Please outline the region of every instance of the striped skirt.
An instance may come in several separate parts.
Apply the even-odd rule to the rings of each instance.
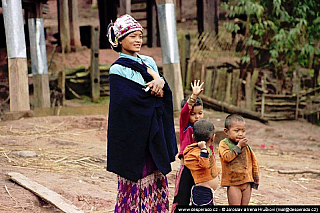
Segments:
[[[118,213],[122,213],[155,212],[169,212],[169,201],[168,182],[166,177],[160,171],[156,170],[156,171],[139,180],[136,182],[131,181],[122,177],[118,176],[118,191],[116,203],[114,212]]]

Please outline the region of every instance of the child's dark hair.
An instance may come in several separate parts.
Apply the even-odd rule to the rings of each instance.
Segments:
[[[195,102],[194,106],[203,106],[203,104],[202,99],[198,96],[196,100],[196,104]],[[186,97],[181,101],[181,108],[183,108],[185,104],[186,104],[188,99],[189,99],[190,95]]]
[[[231,114],[227,116],[225,120],[225,128],[228,129],[229,129],[234,121],[236,121],[245,122],[244,118],[240,115],[236,114]]]
[[[203,120],[198,120],[198,121],[194,123],[193,130],[194,139],[196,142],[203,141],[207,141],[211,138],[214,133],[215,135],[215,129],[213,123],[205,119],[201,119]]]

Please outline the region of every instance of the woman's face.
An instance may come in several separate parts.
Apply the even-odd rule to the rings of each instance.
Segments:
[[[120,42],[122,48],[121,52],[130,55],[135,56],[136,52],[139,52],[141,48],[142,44],[142,32],[138,30],[133,32],[128,35],[122,40]]]

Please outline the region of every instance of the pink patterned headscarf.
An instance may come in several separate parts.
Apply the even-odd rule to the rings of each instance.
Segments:
[[[143,28],[140,23],[135,20],[134,18],[127,14],[126,14],[117,18],[115,22],[114,23],[110,23],[108,27],[108,33],[107,35],[110,43],[113,47],[117,47],[119,39],[120,39],[125,36],[132,32],[139,30],[139,31],[143,32]]]

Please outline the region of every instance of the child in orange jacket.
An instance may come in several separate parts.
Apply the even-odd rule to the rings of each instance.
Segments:
[[[191,199],[192,205],[201,206],[210,206],[214,205],[214,192],[217,188],[219,183],[218,176],[219,170],[216,164],[215,158],[209,146],[213,143],[215,136],[215,132],[214,125],[210,121],[202,119],[194,123],[193,138],[197,143],[189,144],[185,149],[183,153],[184,157],[184,163],[186,167],[190,170],[195,183],[191,190]]]
[[[249,145],[246,136],[245,125],[245,121],[242,116],[236,114],[232,114],[227,116],[225,122],[225,127],[224,131],[228,137],[219,142],[219,153],[222,169],[221,186],[227,186],[227,191],[228,201],[229,205],[248,205],[250,201],[251,196],[252,188],[258,189],[259,181],[259,165],[256,157],[253,151]]]

